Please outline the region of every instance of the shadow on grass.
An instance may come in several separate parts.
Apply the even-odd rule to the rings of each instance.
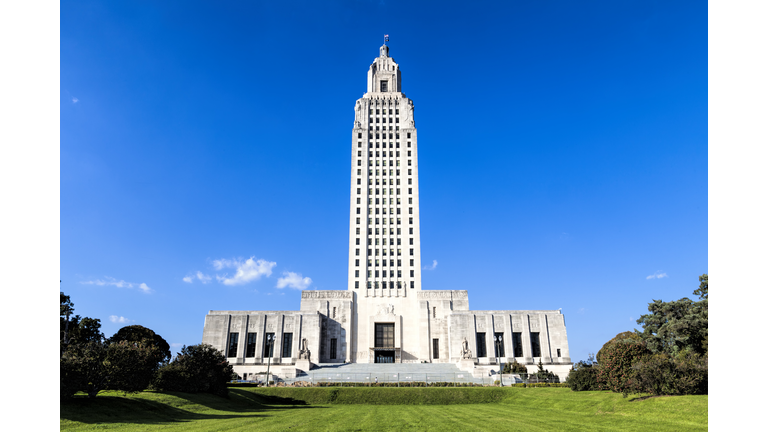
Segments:
[[[148,392],[134,396],[101,395],[92,400],[84,396],[77,396],[71,400],[60,404],[60,419],[89,424],[105,423],[155,424],[185,422],[214,419],[252,418],[268,416],[268,411],[319,408],[323,407],[311,407],[304,402],[287,398],[259,396],[246,391],[231,390],[229,399],[207,394],[191,394],[176,392]],[[208,409],[201,412],[192,411],[203,407]],[[204,412],[208,410],[220,412]]]

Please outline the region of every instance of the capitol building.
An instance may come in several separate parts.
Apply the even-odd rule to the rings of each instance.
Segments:
[[[223,351],[237,374],[245,377],[266,370],[268,362],[276,373],[288,376],[328,364],[341,363],[454,363],[462,370],[473,373],[498,368],[497,357],[504,363],[515,360],[534,372],[539,362],[564,379],[571,367],[564,315],[558,310],[470,310],[468,290],[424,290],[421,278],[418,135],[415,123],[414,102],[402,92],[401,72],[385,42],[368,70],[366,93],[355,102],[351,145],[348,282],[345,290],[304,290],[298,311],[209,311],[205,318],[203,341]]]

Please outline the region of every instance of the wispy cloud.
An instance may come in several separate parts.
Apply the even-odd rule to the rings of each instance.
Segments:
[[[647,280],[652,279],[659,279],[664,278],[669,276],[665,273],[660,272],[662,271],[658,271],[653,274],[646,277]]]
[[[105,279],[99,279],[88,281],[82,281],[79,283],[84,284],[102,286],[114,286],[120,288],[131,288],[138,287],[142,292],[149,293],[153,291],[146,283],[142,283],[138,284],[116,279],[111,277],[105,276]]]
[[[437,267],[438,263],[438,261],[434,259],[431,266],[426,266],[422,268],[425,270],[433,270]]]
[[[283,272],[283,277],[279,278],[276,287],[281,289],[287,287],[298,289],[307,289],[312,282],[311,278],[307,277],[302,278],[302,276],[300,273],[288,272]]]
[[[241,285],[259,279],[263,276],[270,276],[272,272],[272,268],[276,266],[276,262],[272,262],[261,259],[255,260],[251,257],[244,261],[241,259],[222,259],[213,261],[214,269],[221,270],[225,268],[236,268],[234,276],[230,277],[228,274],[220,275],[216,275],[216,279],[220,282],[226,285]]]
[[[79,102],[79,99],[75,97],[72,97],[71,100],[73,104],[75,104]]]
[[[109,320],[114,323],[128,323],[131,321],[130,320],[122,316],[111,315],[110,317],[109,315]]]
[[[204,274],[200,271],[198,271],[193,275],[189,275],[183,278],[183,282],[191,283],[196,279],[200,281],[204,284],[205,284],[211,281],[213,279],[209,276]]]

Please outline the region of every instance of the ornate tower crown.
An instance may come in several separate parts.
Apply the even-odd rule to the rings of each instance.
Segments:
[[[390,93],[401,92],[401,79],[399,67],[393,58],[389,57],[389,47],[385,44],[380,47],[380,56],[376,58],[369,68],[367,91],[369,93]]]

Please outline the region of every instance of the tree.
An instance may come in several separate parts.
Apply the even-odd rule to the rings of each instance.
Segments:
[[[602,355],[603,360],[599,360],[599,367],[597,375],[597,379],[601,388],[623,393],[625,395],[636,390],[636,377],[637,371],[632,368],[634,364],[642,360],[651,354],[650,350],[646,347],[645,342],[632,339],[625,339],[614,343],[604,348]]]
[[[118,390],[128,393],[143,391],[150,385],[159,367],[158,359],[162,358],[163,354],[159,348],[146,339],[138,342],[126,341],[111,342],[107,346],[104,366],[108,374],[107,387],[113,390]]]
[[[184,346],[179,354],[167,365],[160,368],[152,385],[154,389],[162,391],[175,391],[193,393],[204,392],[226,397],[228,393],[227,384],[231,379],[233,372],[233,368],[227,361],[222,352],[207,344],[198,344],[200,345]]]
[[[81,319],[79,315],[72,318],[69,330],[69,344],[73,344],[93,342],[99,342],[104,340],[104,336],[100,329],[101,324],[99,319],[90,318],[86,317]]]
[[[704,274],[699,277],[700,285],[698,289],[693,292],[693,294],[697,295],[703,300],[708,300],[708,274]]]
[[[158,363],[162,361],[166,362],[171,360],[171,353],[169,344],[159,335],[150,329],[139,325],[124,326],[110,338],[110,342],[113,343],[123,341],[136,342],[140,342],[144,341],[149,344],[158,348],[162,356],[158,359]]]
[[[708,350],[708,296],[707,275],[703,274],[699,279],[701,283],[700,288],[693,292],[699,295],[701,299],[698,303],[684,297],[676,301],[664,302],[660,300],[655,300],[647,306],[650,314],[642,315],[636,322],[643,326],[643,332],[639,334],[653,353],[665,353],[671,356],[675,356],[684,349],[688,348],[699,354],[706,354]]]
[[[74,312],[74,305],[68,296],[60,291],[60,355],[62,355],[69,344],[85,343],[92,342],[99,342],[103,341],[104,337],[100,330],[100,319],[87,318],[82,318],[78,315],[71,316]]]
[[[640,336],[636,333],[631,331],[626,331],[616,335],[616,336],[604,344],[598,352],[596,358],[598,364],[603,364],[605,360],[603,357],[605,352],[607,351],[607,348],[618,342],[635,341],[640,340]]]
[[[78,391],[85,391],[90,398],[95,398],[98,392],[106,388],[109,376],[109,372],[104,363],[107,356],[107,346],[101,341],[92,341],[90,342],[68,345],[60,360],[60,385],[61,399],[66,399],[72,396]]]
[[[551,372],[544,368],[540,358],[539,360],[538,369],[535,375],[538,379],[543,380],[554,380],[554,382],[559,382],[559,377],[555,373]]]

